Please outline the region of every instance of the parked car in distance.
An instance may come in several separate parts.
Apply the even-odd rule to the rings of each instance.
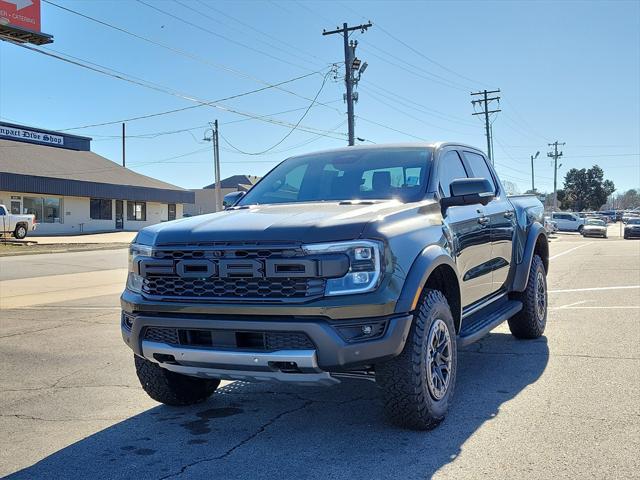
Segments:
[[[624,233],[623,235],[624,239],[635,238],[640,238],[640,218],[630,218],[624,228]]]
[[[579,214],[568,212],[552,212],[551,219],[555,221],[560,231],[576,231],[581,233],[584,226],[585,220],[584,218],[580,218]]]
[[[489,160],[479,149],[457,143],[422,144],[357,146],[297,156],[281,162],[227,210],[143,228],[131,244],[128,279],[122,298],[121,334],[132,351],[136,371],[143,389],[156,401],[171,405],[190,405],[205,401],[224,380],[271,380],[329,386],[349,377],[377,381],[386,414],[395,424],[414,429],[432,429],[443,419],[452,401],[456,381],[458,348],[476,341],[505,321],[516,338],[536,339],[544,334],[548,302],[546,277],[549,265],[549,246],[543,222],[543,205],[535,195],[508,196]]]
[[[598,237],[607,238],[607,222],[599,218],[591,217],[586,219],[586,221],[581,233],[585,237]]]
[[[11,214],[5,205],[0,205],[0,234],[4,235],[9,234],[13,235],[17,239],[22,239],[26,237],[29,231],[35,230],[37,225],[35,218],[35,215],[31,214],[19,215],[15,214]]]
[[[558,226],[556,221],[552,220],[550,216],[545,216],[544,219],[544,225],[545,229],[549,235],[554,233],[558,231]]]
[[[623,216],[622,217],[622,221],[625,225],[626,224],[632,219],[640,218],[640,215],[636,213],[630,212],[624,212]]]

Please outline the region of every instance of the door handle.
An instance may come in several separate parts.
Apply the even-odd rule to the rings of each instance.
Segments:
[[[513,218],[514,214],[514,212],[512,211],[508,211],[504,213],[504,217],[508,219],[509,219]]]
[[[482,225],[486,225],[489,223],[490,219],[489,217],[483,216],[481,217],[479,217],[477,221],[478,221],[478,223]]]

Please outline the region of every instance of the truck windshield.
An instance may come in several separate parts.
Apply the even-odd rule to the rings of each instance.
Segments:
[[[350,151],[327,152],[291,158],[278,165],[246,194],[237,205],[292,203],[321,201],[378,200],[395,198],[405,202],[419,200],[424,196],[432,152],[428,147],[415,147],[395,148],[354,149]]]

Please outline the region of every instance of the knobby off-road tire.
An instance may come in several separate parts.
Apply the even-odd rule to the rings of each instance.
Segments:
[[[27,235],[27,229],[24,225],[20,224],[21,225],[16,226],[14,233],[14,237],[17,239],[24,239]]]
[[[546,273],[542,259],[538,255],[534,255],[529,274],[526,290],[514,296],[515,299],[520,300],[523,304],[523,309],[507,321],[511,332],[515,337],[525,339],[534,339],[540,337],[544,332],[546,326],[548,301],[547,294]]]
[[[196,378],[172,372],[161,367],[155,363],[136,355],[134,358],[137,375],[144,390],[152,399],[165,404],[175,406],[183,406],[201,403],[211,396],[220,384],[220,380]]]
[[[376,381],[381,389],[385,412],[390,421],[399,426],[419,430],[427,430],[436,427],[444,418],[453,396],[456,379],[457,361],[456,334],[453,318],[447,300],[441,292],[427,289],[423,295],[401,355],[376,366]],[[436,370],[440,371],[441,377],[434,382],[433,373],[438,377]],[[447,379],[444,383],[439,379]]]

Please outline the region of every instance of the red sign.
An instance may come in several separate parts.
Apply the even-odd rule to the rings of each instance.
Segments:
[[[9,25],[15,27],[22,28],[37,32],[41,31],[40,0],[0,0],[0,24]]]

